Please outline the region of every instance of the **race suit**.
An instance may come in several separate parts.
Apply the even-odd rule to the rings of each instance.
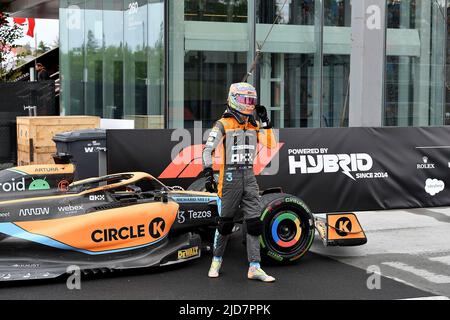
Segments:
[[[257,152],[258,142],[270,149],[275,148],[276,142],[272,129],[260,129],[259,124],[255,121],[248,122],[232,113],[226,112],[222,118],[216,122],[210,134],[203,153],[203,168],[213,167],[213,155],[217,147],[221,156],[220,171],[218,183],[218,209],[220,218],[232,219],[240,208],[244,215],[247,233],[247,254],[249,262],[260,262],[260,249],[258,236],[249,234],[250,221],[259,221],[262,208],[259,195],[259,188],[253,170],[253,165]],[[214,241],[214,256],[222,258],[230,235],[223,235],[217,229]]]

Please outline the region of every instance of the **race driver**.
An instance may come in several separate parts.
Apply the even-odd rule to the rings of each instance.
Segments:
[[[247,83],[236,83],[231,85],[229,92],[226,110],[221,119],[217,121],[212,129],[203,152],[203,160],[204,174],[206,178],[205,187],[210,192],[217,192],[218,196],[219,223],[214,240],[213,259],[208,273],[209,277],[214,278],[218,277],[227,243],[234,226],[233,219],[238,210],[243,210],[246,232],[247,253],[249,264],[248,279],[259,280],[265,282],[274,282],[275,278],[266,274],[260,266],[260,246],[258,237],[261,235],[263,226],[260,217],[262,207],[260,202],[258,185],[253,170],[253,164],[257,151],[258,142],[269,148],[274,148],[276,143],[271,124],[265,107],[257,105],[257,93],[255,88]],[[221,160],[218,186],[214,180],[213,167],[213,156],[216,148],[220,148]],[[258,117],[258,122],[255,116],[255,112]]]

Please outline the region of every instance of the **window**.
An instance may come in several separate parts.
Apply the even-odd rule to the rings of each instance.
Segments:
[[[231,83],[241,81],[246,73],[248,64],[251,59],[249,27],[247,20],[247,1],[241,0],[234,1],[230,0],[217,1],[192,0],[188,1],[169,1],[169,82],[169,128],[193,127],[195,121],[202,121],[203,127],[210,127],[224,112],[229,87]]]
[[[135,128],[164,128],[164,0],[60,0],[61,47],[61,104],[65,115],[97,115],[105,118],[128,119],[135,120]]]
[[[388,25],[387,40],[385,88],[385,101],[384,124],[388,126],[419,126],[442,125],[443,121],[445,94],[445,83],[444,74],[446,51],[446,14],[445,1],[393,0],[387,0],[387,19]]]

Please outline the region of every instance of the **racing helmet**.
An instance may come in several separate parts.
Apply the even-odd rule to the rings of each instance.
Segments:
[[[249,116],[253,115],[257,101],[257,93],[255,88],[249,83],[242,82],[240,83],[233,83],[230,87],[228,98],[228,105],[232,110],[237,112],[243,115]]]

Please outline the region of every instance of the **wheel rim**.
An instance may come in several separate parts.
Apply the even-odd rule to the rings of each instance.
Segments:
[[[284,211],[276,215],[272,221],[271,228],[272,242],[282,250],[290,248],[297,246],[302,238],[302,233],[301,222],[298,216],[291,211]]]

